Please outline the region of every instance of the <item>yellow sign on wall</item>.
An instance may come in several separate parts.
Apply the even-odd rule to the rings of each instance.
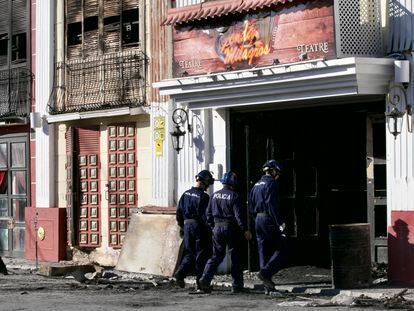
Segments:
[[[154,118],[154,129],[165,129],[165,117],[161,116],[159,116]]]
[[[163,153],[163,141],[161,140],[156,140],[155,143],[155,156],[158,157],[162,157]]]
[[[162,157],[163,155],[163,143],[165,139],[165,117],[161,116],[159,116],[154,118],[154,131],[155,151],[155,156],[158,157]]]

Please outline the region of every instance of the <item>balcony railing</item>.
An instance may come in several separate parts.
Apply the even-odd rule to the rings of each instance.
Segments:
[[[147,62],[147,58],[143,52],[139,50],[130,50],[125,52],[108,54],[97,57],[85,59],[79,59],[58,63],[56,67],[56,82],[49,104],[49,110],[50,114],[77,112],[107,109],[117,107],[126,106],[133,107],[145,105],[146,89],[145,66]]]
[[[31,72],[26,68],[13,68],[0,71],[0,120],[23,117],[27,117],[29,114],[31,95],[30,91],[32,76]]]

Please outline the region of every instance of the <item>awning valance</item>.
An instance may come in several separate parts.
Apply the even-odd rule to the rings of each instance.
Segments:
[[[172,79],[153,83],[153,87],[159,89],[161,95],[170,96],[176,104],[183,105],[195,110],[204,109],[239,108],[252,108],[258,106],[285,107],[296,108],[300,106],[308,106],[314,103],[318,104],[322,101],[328,99],[328,104],[346,101],[350,98],[358,98],[362,100],[378,96],[384,98],[389,89],[389,84],[394,74],[394,60],[389,58],[348,58],[328,60],[312,60],[296,63],[235,71]]]
[[[163,25],[170,25],[199,20],[221,16],[233,13],[240,13],[272,6],[279,4],[291,3],[297,0],[219,0],[217,1],[211,1],[198,4],[178,8],[170,9],[167,17],[163,23]]]

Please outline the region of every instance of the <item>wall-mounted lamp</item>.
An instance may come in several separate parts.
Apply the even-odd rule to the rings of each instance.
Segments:
[[[183,147],[184,143],[184,137],[186,133],[186,131],[181,129],[185,125],[183,124],[187,123],[187,129],[190,134],[192,133],[192,126],[189,121],[188,118],[188,114],[185,109],[179,108],[178,108],[173,111],[172,118],[172,120],[176,126],[174,131],[170,133],[174,150],[176,150],[178,154]]]
[[[407,95],[406,93],[408,85],[404,86],[398,85],[392,85],[387,95],[387,103],[388,101],[389,112],[386,112],[385,115],[387,119],[387,123],[389,132],[396,138],[402,131],[403,118],[407,113],[407,128],[410,133],[412,130],[410,122],[411,122],[410,118],[412,113],[411,109],[411,105],[407,101]],[[403,100],[402,100],[400,95],[396,94],[396,90],[399,90],[399,93],[402,94]]]
[[[394,60],[394,79],[396,84],[391,85],[388,92],[387,97],[388,110],[385,114],[389,131],[395,138],[401,133],[402,129],[404,115],[407,115],[407,130],[412,133],[411,122],[411,114],[412,116],[411,105],[407,100],[407,91],[410,79],[410,62],[407,60]]]

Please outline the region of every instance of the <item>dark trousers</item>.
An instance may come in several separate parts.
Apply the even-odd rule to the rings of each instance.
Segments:
[[[257,216],[255,224],[256,234],[257,238],[260,267],[260,271],[263,276],[267,278],[271,278],[276,273],[283,268],[286,263],[287,249],[287,242],[286,237],[282,236],[279,228],[269,216]]]
[[[224,226],[215,226],[213,230],[213,256],[208,260],[204,272],[203,277],[209,284],[217,271],[217,268],[223,260],[226,254],[226,245],[228,248],[231,259],[231,273],[233,281],[232,286],[234,287],[241,288],[244,286],[241,256],[242,236],[240,229],[234,225],[229,224]]]
[[[211,253],[211,237],[207,229],[202,225],[197,223],[184,224],[184,251],[182,259],[180,264],[176,272],[180,277],[185,278],[189,272],[195,268],[197,280],[202,276],[204,269],[206,263]]]
[[[1,257],[0,258],[0,273],[4,273],[2,274],[6,275],[8,274],[7,269]]]

